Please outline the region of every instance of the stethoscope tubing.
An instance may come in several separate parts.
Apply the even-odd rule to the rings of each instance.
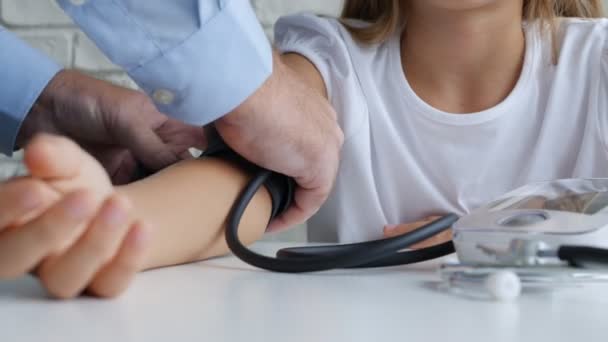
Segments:
[[[253,266],[270,271],[286,273],[297,273],[325,271],[340,268],[361,268],[394,266],[421,262],[438,258],[453,253],[455,249],[451,241],[431,247],[413,251],[401,251],[407,248],[449,229],[458,220],[458,216],[451,213],[414,231],[397,237],[353,244],[287,249],[278,252],[276,257],[270,257],[259,254],[247,248],[238,238],[238,230],[241,219],[248,205],[256,193],[272,173],[267,170],[260,170],[252,179],[237,199],[230,212],[225,233],[225,238],[229,248],[239,259]]]

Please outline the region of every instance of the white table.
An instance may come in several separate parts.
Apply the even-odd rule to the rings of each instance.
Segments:
[[[105,301],[86,298],[65,302],[49,300],[34,279],[27,278],[12,282],[0,282],[0,341],[60,341],[64,342],[111,341],[175,342],[180,341],[368,341],[575,341],[608,341],[608,285],[595,285],[590,287],[539,293],[526,294],[516,303],[500,303],[467,299],[433,290],[429,283],[438,279],[434,270],[436,263],[405,267],[370,270],[341,270],[332,272],[300,275],[275,274],[252,269],[231,256],[200,263],[147,272],[140,275],[127,293],[117,300]],[[257,248],[268,253],[282,246],[276,243],[262,243]]]

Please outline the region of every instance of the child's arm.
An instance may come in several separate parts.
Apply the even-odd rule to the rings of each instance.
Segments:
[[[0,279],[19,277],[31,272],[38,276],[43,286],[54,296],[61,298],[72,298],[86,289],[93,294],[105,297],[114,297],[126,288],[135,272],[144,269],[200,260],[227,252],[223,237],[224,221],[235,200],[250,178],[245,172],[224,161],[213,159],[193,160],[181,162],[149,178],[130,185],[114,188],[102,166],[91,156],[70,140],[48,135],[40,135],[32,140],[25,150],[24,160],[30,172],[30,176],[10,180],[0,184]],[[243,243],[251,243],[262,235],[268,223],[272,205],[266,189],[261,189],[254,197],[241,222],[240,232]]]
[[[194,160],[182,162],[141,181],[121,187],[119,191],[128,197],[133,205],[135,216],[144,218],[151,227],[149,252],[144,264],[145,269],[196,261],[224,254],[228,252],[224,237],[225,222],[231,208],[237,197],[251,178],[237,167],[221,160],[209,158],[202,160]],[[242,219],[239,231],[241,240],[248,244],[261,238],[269,222],[272,204],[268,192],[262,188],[251,202]]]
[[[37,273],[44,287],[59,298],[71,298],[87,287],[93,293],[102,296],[114,296],[123,291],[135,271],[145,269],[189,262],[223,254],[228,251],[224,241],[224,227],[226,218],[235,200],[250,178],[243,171],[223,161],[208,159],[182,162],[140,182],[117,188],[121,196],[115,192],[106,173],[98,162],[69,140],[50,136],[39,136],[27,146],[24,159],[31,173],[30,177],[4,182],[1,187],[0,228],[0,279],[17,277],[28,273],[37,265]],[[241,222],[241,238],[244,243],[251,243],[261,237],[267,226],[271,210],[271,202],[268,193],[263,188],[253,199]],[[284,61],[312,87],[324,95],[325,89],[321,76],[306,58],[295,55],[284,56]],[[27,194],[38,194],[35,205],[24,205],[10,194],[15,192]],[[78,218],[73,218],[74,206],[78,209]],[[148,224],[141,226],[139,219],[145,220]],[[117,213],[121,223],[116,225]],[[128,214],[132,219],[121,219]],[[119,197],[128,197],[129,202]]]

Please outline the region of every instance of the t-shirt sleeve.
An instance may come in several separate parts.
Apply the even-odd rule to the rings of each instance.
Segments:
[[[608,21],[601,21],[604,39],[604,44],[601,55],[599,73],[599,90],[597,94],[597,103],[598,125],[600,138],[606,151],[608,151]]]
[[[275,26],[275,44],[280,53],[296,53],[308,59],[316,68],[323,78],[328,94],[329,99],[338,115],[338,119],[346,139],[356,131],[362,121],[367,115],[367,108],[355,68],[353,64],[351,50],[355,48],[346,29],[341,25],[337,19],[321,17],[310,14],[299,14],[284,17],[280,19]]]

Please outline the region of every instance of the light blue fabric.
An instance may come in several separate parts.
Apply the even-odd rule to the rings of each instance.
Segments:
[[[57,0],[60,5],[114,63],[124,68],[142,89],[152,96],[159,90],[173,95],[173,101],[167,104],[157,103],[159,110],[177,119],[193,124],[206,124],[224,115],[234,109],[255,91],[272,73],[272,49],[248,0],[88,0],[78,6],[67,0]]]
[[[0,26],[0,153],[12,155],[16,137],[23,120],[42,91],[53,77],[61,68],[47,57],[29,46],[4,28]]]
[[[210,122],[229,112],[245,100],[268,78],[272,71],[272,50],[248,0],[86,0],[80,6],[66,0],[57,0],[61,6],[113,62],[124,68],[143,90],[152,95],[158,90],[170,91],[174,100],[169,104],[157,103],[159,110],[175,118],[189,123],[202,125]],[[0,27],[0,144],[0,152],[10,155],[21,123],[40,93],[60,68],[48,58],[21,41],[11,33]]]

